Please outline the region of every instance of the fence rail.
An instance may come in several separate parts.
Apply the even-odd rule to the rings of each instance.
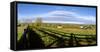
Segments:
[[[92,45],[96,45],[96,35],[88,35],[76,34],[63,32],[51,29],[45,28],[39,28],[33,27],[32,29],[28,28],[26,30],[23,34],[24,34],[18,43],[18,47],[20,47],[24,48],[22,47],[27,48],[29,47],[34,48],[34,46],[39,48],[44,47],[44,48],[47,47],[66,47],[77,46]],[[46,47],[44,41],[41,39],[44,38],[45,36],[49,36],[56,39],[53,40],[53,42],[49,43]],[[28,35],[28,39],[27,37]],[[44,46],[41,46],[42,45]]]

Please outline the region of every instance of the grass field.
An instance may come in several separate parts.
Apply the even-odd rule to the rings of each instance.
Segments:
[[[62,46],[63,45],[63,43],[66,43],[64,44],[65,46],[70,46],[68,45],[69,43],[70,38],[69,38],[71,36],[71,34],[74,34],[74,36],[72,35],[73,38],[71,38],[71,39],[73,39],[73,40],[70,41],[73,41],[73,44],[77,45],[75,43],[76,42],[76,40],[74,40],[73,38],[75,38],[75,37],[78,38],[78,41],[81,41],[79,43],[83,45],[89,45],[90,44],[90,45],[93,45],[96,44],[96,40],[92,40],[92,38],[97,39],[95,38],[96,37],[96,28],[95,28],[95,25],[79,25],[79,24],[43,24],[41,26],[37,27],[32,24],[28,24],[34,32],[35,31],[37,35],[39,35],[41,40],[42,39],[45,45],[45,47],[51,46],[50,47],[57,47],[57,46],[59,47],[58,45]],[[27,24],[26,25],[22,25],[18,27],[18,39],[17,39],[19,41],[21,38],[25,28],[26,29],[27,28]],[[93,26],[91,28],[88,27],[88,28],[85,29],[85,28],[80,28],[80,26],[86,26],[87,27],[87,26]],[[58,41],[54,43],[53,42],[57,40],[60,40],[63,39],[64,41]],[[84,39],[89,38],[89,41],[87,42],[87,40]],[[91,43],[88,43],[90,41]],[[86,35],[88,35],[87,37]],[[34,36],[33,38],[35,38]],[[51,43],[52,45],[50,45]],[[89,35],[91,35],[89,36]],[[92,36],[92,35],[94,35]],[[74,37],[74,36],[76,36]],[[82,39],[82,38],[84,38]],[[64,39],[66,39],[64,40]],[[65,41],[65,40],[67,40]],[[52,44],[53,43],[53,44]]]
[[[21,40],[20,39],[23,33],[25,28],[27,27],[25,26],[21,26],[16,28],[18,29],[17,32],[18,30],[18,35],[16,36],[18,36],[17,40]]]

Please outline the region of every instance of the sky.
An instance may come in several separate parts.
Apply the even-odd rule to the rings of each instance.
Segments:
[[[93,7],[89,8],[91,7],[82,7],[68,6],[64,6],[50,5],[46,5],[32,4],[18,4],[18,8],[17,6],[18,12],[18,20],[24,22],[34,22],[37,18],[41,18],[44,23],[64,23],[79,24],[95,24],[96,22],[96,8],[91,8]]]

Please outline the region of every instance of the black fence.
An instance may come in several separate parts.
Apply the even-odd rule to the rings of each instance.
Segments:
[[[43,48],[58,47],[66,47],[81,46],[96,45],[96,35],[87,35],[77,34],[69,33],[61,32],[49,29],[43,28],[35,28],[31,29],[28,27],[29,28],[25,29],[21,38],[17,43],[17,48],[20,49],[25,49],[26,47],[26,49],[30,48],[28,49],[33,48]],[[54,38],[56,39],[51,43],[46,46],[45,45],[43,40],[41,39],[44,38],[40,36],[36,31],[40,31],[39,32],[44,34],[45,36],[45,34]]]

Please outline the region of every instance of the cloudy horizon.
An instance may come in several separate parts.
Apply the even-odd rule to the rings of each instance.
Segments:
[[[95,8],[80,7],[76,7],[64,6],[56,6],[48,5],[50,6],[46,5],[40,5],[26,4],[18,4],[18,20],[23,21],[31,21],[29,22],[34,21],[35,21],[35,19],[39,17],[40,18],[42,19],[44,23],[64,23],[79,24],[95,24],[96,22],[96,12],[95,14],[96,10]]]

